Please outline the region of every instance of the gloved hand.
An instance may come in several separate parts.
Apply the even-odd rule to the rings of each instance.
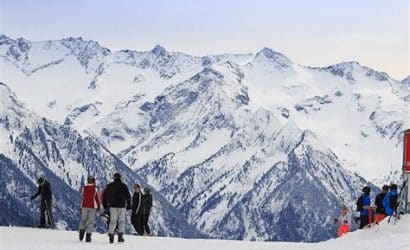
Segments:
[[[334,218],[334,223],[338,223],[339,221],[339,219],[338,218]]]
[[[344,219],[343,224],[348,224],[348,220],[345,220]]]
[[[131,210],[131,205],[129,204],[128,203],[126,209],[129,210]]]

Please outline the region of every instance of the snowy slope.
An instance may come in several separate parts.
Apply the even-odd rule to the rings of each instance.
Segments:
[[[321,141],[333,150],[347,169],[355,171],[368,178],[372,179],[386,175],[392,169],[399,169],[401,162],[400,154],[402,135],[399,133],[410,126],[410,113],[409,104],[410,88],[391,78],[387,74],[375,71],[361,65],[356,62],[346,62],[323,68],[309,68],[298,65],[279,53],[266,48],[257,54],[254,60],[245,66],[245,74],[251,100],[272,111],[284,120],[292,120],[301,128],[310,130],[318,134]]]
[[[114,247],[118,249],[130,249],[153,250],[190,250],[194,249],[199,250],[206,250],[210,249],[217,250],[266,250],[271,249],[296,250],[300,249],[307,250],[343,250],[347,249],[364,250],[407,250],[410,245],[410,221],[407,215],[399,221],[397,225],[392,225],[382,222],[379,229],[357,231],[340,238],[318,243],[300,243],[278,242],[257,242],[214,240],[185,239],[173,238],[145,237],[138,237],[130,235],[125,235],[125,243],[120,244],[116,243],[112,245],[108,243],[106,234],[93,234],[93,243],[78,242],[77,232],[56,231],[11,227],[0,227],[0,248],[10,250],[52,250],[57,249],[64,250],[79,249],[77,250],[100,249],[111,249]],[[33,244],[34,241],[39,244]]]
[[[39,176],[44,176],[51,182],[54,199],[54,212],[56,223],[64,229],[75,229],[78,225],[78,208],[80,204],[80,189],[88,175],[94,175],[97,179],[100,187],[108,183],[115,172],[121,172],[125,184],[132,185],[137,182],[147,187],[147,184],[137,176],[122,162],[110,152],[102,146],[92,137],[83,137],[68,126],[60,125],[38,116],[32,112],[21,102],[17,98],[5,84],[0,83],[0,137],[1,141],[0,162],[0,173],[1,207],[7,212],[0,215],[0,221],[3,225],[8,224],[25,225],[37,223],[33,221],[34,216],[38,217],[38,205],[36,201],[30,202],[29,197],[36,192],[36,181]],[[177,210],[172,207],[160,194],[153,190],[153,194],[156,205],[153,210],[153,219],[151,223],[155,232],[159,235],[169,235],[190,237],[199,235],[193,227],[186,222]]]
[[[188,80],[176,85],[171,85],[152,103],[145,103],[138,109],[132,108],[144,122],[139,124],[138,139],[131,148],[120,153],[120,157],[148,182],[163,194],[188,220],[200,230],[214,237],[232,239],[286,240],[297,241],[318,241],[331,237],[327,229],[331,225],[331,218],[337,214],[338,206],[328,208],[328,204],[353,203],[356,191],[366,184],[364,179],[342,168],[336,156],[316,138],[312,132],[299,129],[292,121],[282,125],[272,112],[259,108],[255,109],[249,105],[248,90],[242,83],[243,74],[238,65],[231,63],[219,63],[206,68]],[[313,218],[317,218],[321,223],[308,223]],[[295,222],[300,225],[297,230]]]
[[[40,42],[32,42],[22,38],[12,39],[2,35],[0,39],[0,80],[8,83],[15,92],[38,114],[56,121],[72,124],[79,130],[92,130],[94,135],[102,136],[108,147],[116,153],[133,146],[132,141],[139,140],[140,123],[144,123],[144,119],[125,109],[130,105],[136,107],[146,102],[151,102],[168,86],[177,84],[192,77],[204,68],[219,62],[229,61],[239,65],[243,73],[243,85],[248,88],[250,103],[274,112],[279,119],[294,121],[301,129],[308,129],[319,135],[321,141],[335,152],[345,167],[375,181],[379,181],[383,176],[398,169],[400,165],[401,136],[400,131],[410,127],[409,116],[410,86],[405,79],[401,82],[394,80],[386,74],[361,65],[356,62],[345,62],[322,68],[312,68],[299,65],[280,53],[265,47],[256,54],[232,55],[228,54],[202,57],[196,57],[176,52],[169,52],[160,46],[155,46],[151,51],[143,52],[125,50],[113,52],[93,41],[87,41],[81,38],[67,38],[60,40]]]
[[[302,66],[276,51],[265,47],[255,54],[196,57],[177,52],[169,52],[159,45],[146,52],[125,50],[113,52],[100,46],[97,42],[74,38],[41,42],[34,42],[0,36],[0,80],[6,81],[28,106],[41,116],[54,121],[56,125],[78,131],[78,136],[96,138],[99,145],[113,153],[144,181],[152,185],[176,212],[198,230],[219,238],[238,239],[313,241],[328,239],[331,235],[327,229],[342,203],[353,204],[359,189],[370,180],[380,183],[396,178],[401,162],[401,131],[410,126],[410,85],[395,80],[385,74],[353,62],[346,62],[320,68]],[[10,151],[9,134],[5,133],[0,148]],[[77,184],[80,177],[76,166],[66,170],[68,175],[76,176]],[[62,176],[57,164],[51,162],[48,168],[57,175]],[[318,220],[309,224],[310,215]]]

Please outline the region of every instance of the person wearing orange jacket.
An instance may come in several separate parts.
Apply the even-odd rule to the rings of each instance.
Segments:
[[[87,184],[83,186],[82,191],[81,217],[79,228],[79,237],[80,241],[82,241],[86,232],[86,242],[91,242],[91,235],[93,231],[94,224],[95,218],[96,213],[100,210],[100,199],[98,191],[98,187],[96,185],[95,177],[90,175],[87,179]]]
[[[340,237],[350,232],[351,226],[351,213],[350,215],[348,206],[344,205],[343,204],[341,211],[340,217],[335,219],[335,223],[340,223],[339,227],[338,228],[337,237]]]

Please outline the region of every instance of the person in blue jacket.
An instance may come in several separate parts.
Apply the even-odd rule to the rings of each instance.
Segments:
[[[361,199],[361,209],[359,209],[360,213],[360,226],[359,228],[361,229],[368,225],[370,223],[372,223],[373,217],[373,209],[376,207],[371,205],[370,191],[371,191],[370,187],[367,186],[362,189],[363,193],[361,197],[358,199]]]
[[[390,216],[396,213],[397,208],[398,204],[398,200],[397,185],[393,184],[391,184],[390,187],[390,191],[388,192],[383,200],[383,206],[385,209],[385,214],[388,216]]]

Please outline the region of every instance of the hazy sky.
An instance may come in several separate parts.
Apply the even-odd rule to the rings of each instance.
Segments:
[[[323,66],[345,61],[357,60],[362,64],[387,73],[399,80],[410,74],[409,27],[409,5],[407,0],[284,0],[161,0],[118,0],[114,1],[94,0],[25,0],[0,0],[0,32],[13,38],[23,37],[35,41],[61,38],[71,36],[98,41],[101,45],[114,50],[126,49],[149,50],[157,44],[163,45],[167,50],[184,52],[195,55],[217,54],[230,52],[239,53],[256,52],[266,46],[281,52],[299,64],[314,66]]]

